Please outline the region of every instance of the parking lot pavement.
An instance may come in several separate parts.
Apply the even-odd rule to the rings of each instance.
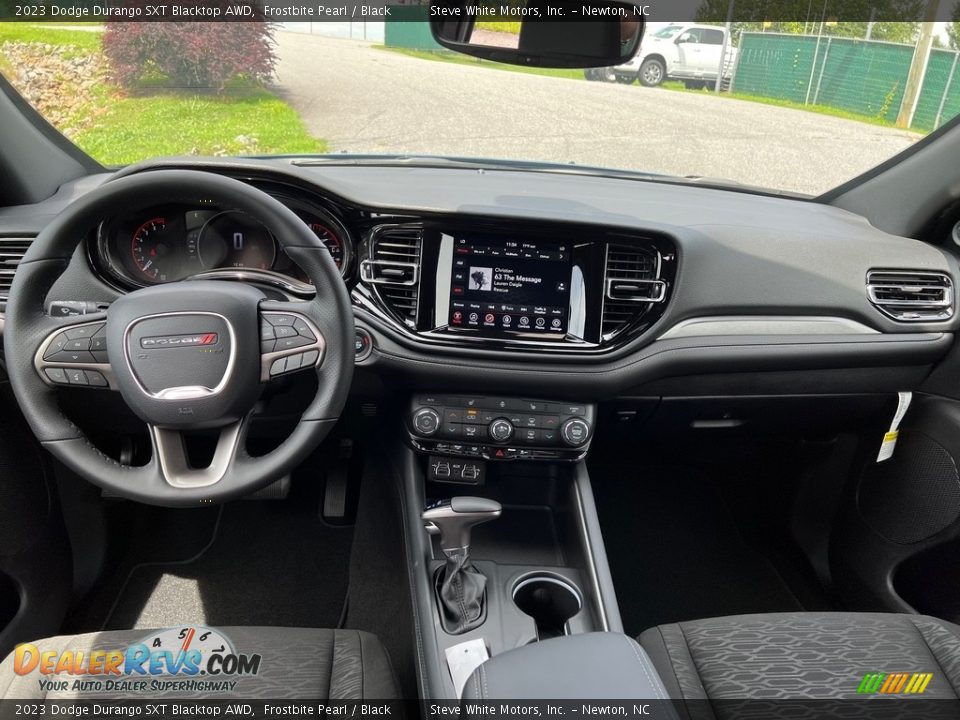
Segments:
[[[548,77],[413,58],[360,41],[281,32],[278,36],[277,90],[298,110],[312,133],[328,140],[332,151],[450,155],[567,162],[672,174],[723,178],[753,185],[818,194],[864,171],[914,143],[919,136],[903,131],[804,111],[694,93]]]

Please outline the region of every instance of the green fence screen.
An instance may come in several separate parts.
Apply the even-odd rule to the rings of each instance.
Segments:
[[[385,22],[385,33],[384,42],[386,46],[432,51],[445,50],[433,39],[428,20],[428,7],[417,5],[409,6],[395,6],[391,7],[392,19]]]
[[[787,100],[803,104],[829,106],[865,116],[893,122],[898,116],[914,51],[914,46],[853,39],[767,33],[744,33],[741,38],[734,90],[739,93]],[[912,127],[918,130],[931,130],[960,113],[960,71],[957,67],[957,51],[933,50],[930,57]]]

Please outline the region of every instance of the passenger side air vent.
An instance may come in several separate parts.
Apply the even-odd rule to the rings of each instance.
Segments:
[[[16,269],[33,240],[33,238],[0,237],[0,312],[4,312]]]
[[[609,338],[641,317],[656,303],[664,302],[666,295],[667,283],[660,279],[660,254],[654,249],[640,246],[614,245],[607,245],[604,284],[604,303],[602,321],[602,333],[604,338]]]
[[[867,292],[871,303],[884,313],[897,321],[910,322],[932,322],[948,320],[953,314],[953,297],[952,282],[948,274],[937,272],[907,271],[870,271],[867,277]]]
[[[384,303],[407,324],[414,328],[416,322],[419,282],[422,230],[419,226],[394,226],[375,229],[370,237],[370,258],[362,261],[360,267],[361,279],[366,283],[373,285]]]

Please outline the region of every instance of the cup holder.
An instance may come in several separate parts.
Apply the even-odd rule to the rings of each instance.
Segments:
[[[565,635],[567,622],[578,613],[582,607],[582,599],[579,590],[570,582],[560,576],[544,574],[537,574],[527,576],[518,581],[513,589],[513,601],[521,611],[533,618],[536,628],[538,641]]]

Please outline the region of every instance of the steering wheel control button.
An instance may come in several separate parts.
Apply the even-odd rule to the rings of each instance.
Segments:
[[[65,331],[54,337],[50,342],[45,351],[44,355],[44,359],[48,359],[57,353],[61,351],[69,340]]]
[[[572,447],[579,447],[585,444],[589,437],[590,427],[586,421],[578,417],[566,421],[561,429],[561,435],[565,443]]]
[[[91,364],[96,361],[93,355],[88,351],[71,351],[63,350],[43,359],[54,363],[75,364]]]
[[[297,318],[291,314],[273,313],[265,315],[265,316],[269,323],[276,327],[287,326],[293,326]]]
[[[80,369],[71,368],[66,371],[68,382],[71,385],[88,385],[89,383],[84,370]]]
[[[503,418],[498,418],[489,424],[489,437],[496,442],[505,442],[513,436],[514,431],[514,427],[511,422]]]
[[[416,412],[413,416],[412,423],[414,428],[418,434],[425,437],[429,437],[434,435],[439,431],[441,423],[441,419],[438,413],[434,410],[430,408],[424,408]]]
[[[73,340],[85,338],[91,338],[105,329],[105,323],[98,324],[84,325],[72,328],[66,331],[66,335],[68,339]]]
[[[95,370],[86,370],[84,371],[88,385],[92,387],[108,387],[109,384],[103,374]]]
[[[304,353],[300,367],[303,368],[315,366],[319,358],[319,350],[311,350]]]
[[[314,344],[315,341],[295,334],[293,337],[278,338],[275,342],[275,351],[289,350]]]
[[[307,324],[302,318],[296,318],[294,321],[293,328],[299,336],[306,338],[312,342],[316,340],[316,337]]]
[[[56,384],[68,384],[68,381],[65,368],[46,368],[44,372],[47,378],[52,382]]]
[[[297,336],[297,332],[293,326],[288,326],[283,325],[274,327],[275,336],[277,339],[293,337]]]

